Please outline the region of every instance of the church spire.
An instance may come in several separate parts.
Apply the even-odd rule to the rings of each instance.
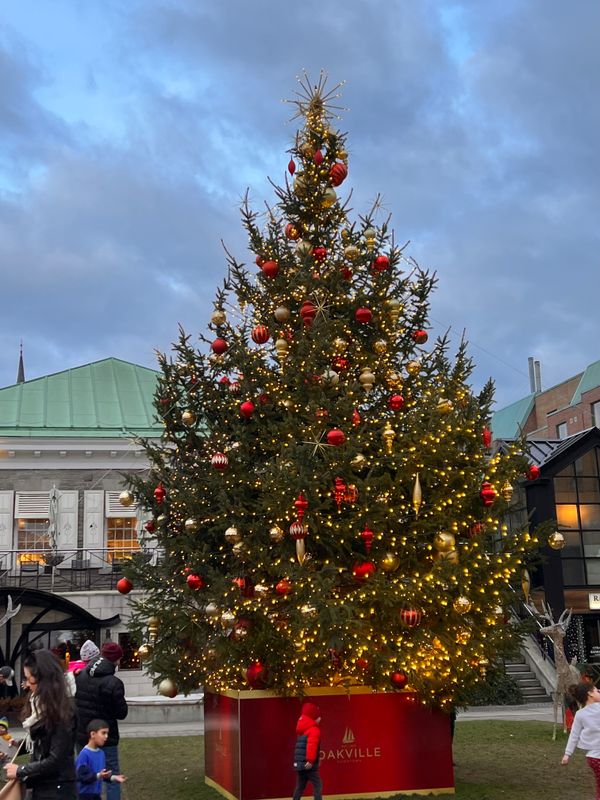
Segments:
[[[20,353],[19,358],[17,378],[16,383],[19,384],[25,382],[25,376],[23,356],[23,345],[21,340],[20,347]]]

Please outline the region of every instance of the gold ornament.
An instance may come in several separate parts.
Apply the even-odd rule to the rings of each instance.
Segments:
[[[181,417],[182,423],[188,427],[190,427],[194,425],[196,421],[196,415],[191,410],[187,410],[183,412]]]
[[[245,551],[245,547],[243,541],[239,541],[233,545],[232,550],[232,554],[237,557],[241,557]]]
[[[381,354],[386,353],[388,345],[386,341],[382,339],[374,341],[373,348],[376,353]]]
[[[399,556],[392,552],[387,552],[382,559],[380,563],[381,569],[385,572],[390,573],[395,572],[399,568],[400,564],[400,560]]]
[[[408,362],[406,366],[406,370],[409,375],[414,376],[418,374],[421,368],[421,364],[419,360],[413,360]]]
[[[393,443],[396,437],[396,433],[392,427],[389,421],[386,424],[382,433],[382,438],[385,444],[386,450],[388,454],[391,454],[393,449]]]
[[[124,490],[119,495],[119,503],[125,507],[129,507],[134,504],[135,500],[134,495],[130,491]]]
[[[229,629],[233,628],[236,619],[234,614],[230,611],[224,611],[221,615],[220,620],[222,625],[225,629]]]
[[[291,399],[287,399],[282,401],[282,404],[284,408],[289,411],[293,410],[295,407],[294,403]]]
[[[415,479],[414,488],[413,486],[412,504],[416,515],[418,518],[419,511],[422,504],[422,493],[419,476],[417,472]]]
[[[321,377],[324,383],[325,384],[331,387],[336,386],[339,382],[339,374],[334,370],[327,368]]]
[[[350,463],[351,466],[354,471],[358,472],[365,468],[367,463],[366,457],[361,453],[357,453],[352,459]]]
[[[458,644],[465,645],[468,643],[471,637],[471,631],[467,629],[462,629],[457,632],[456,637],[456,641]]]
[[[222,309],[216,308],[213,312],[211,316],[211,322],[215,325],[223,325],[226,321],[227,317],[225,311]]]
[[[278,543],[284,540],[285,534],[283,530],[279,526],[275,525],[270,528],[269,533],[269,537],[272,542]]]
[[[154,644],[157,638],[160,622],[156,617],[151,617],[148,621],[149,642]]]
[[[185,520],[184,526],[186,531],[190,533],[196,532],[199,527],[199,523],[197,519],[193,518],[189,518]]]
[[[219,617],[220,613],[219,609],[216,604],[212,602],[203,607],[203,612],[207,619],[215,619]]]
[[[311,254],[313,248],[312,243],[306,240],[299,240],[296,245],[296,251],[299,256],[303,258]]]
[[[164,678],[158,685],[158,692],[162,695],[170,698],[174,698],[177,694],[177,688],[174,682],[168,678]]]
[[[270,591],[269,587],[264,584],[259,583],[254,586],[254,593],[256,597],[262,599],[267,597]]]
[[[333,206],[337,200],[337,195],[335,191],[332,187],[327,187],[324,192],[322,197],[321,204],[323,208],[329,208]]]
[[[297,559],[301,567],[304,564],[307,556],[305,547],[305,543],[304,539],[297,539],[295,543],[296,545],[296,553]]]
[[[440,414],[449,414],[453,409],[453,404],[451,400],[442,398],[437,402],[437,409]]]
[[[357,246],[353,244],[348,244],[344,249],[344,254],[347,259],[351,261],[354,261],[359,258],[360,254],[360,250]]]
[[[433,560],[437,563],[449,563],[454,565],[459,563],[459,556],[458,551],[454,549],[446,552],[440,551],[434,552],[433,556]]]
[[[505,501],[509,503],[513,495],[513,487],[509,481],[507,480],[500,489],[500,493]]]
[[[560,550],[564,548],[566,542],[563,533],[556,531],[549,535],[548,540],[548,544],[552,549],[556,550]]]
[[[371,390],[375,381],[375,376],[367,366],[362,371],[359,377],[359,381],[362,385],[364,392],[368,394]]]
[[[311,142],[306,141],[300,146],[299,150],[302,156],[306,158],[312,158],[314,154],[314,148]]]
[[[470,610],[472,605],[470,600],[465,596],[459,596],[454,600],[453,605],[454,610],[459,614],[463,615],[468,613]]]
[[[153,651],[153,646],[149,643],[142,643],[138,649],[138,655],[141,660],[148,659],[146,658],[150,657]]]
[[[275,347],[277,354],[278,359],[283,362],[287,358],[289,354],[289,344],[287,340],[283,338],[280,338],[275,341]]]
[[[402,378],[400,374],[394,371],[387,373],[386,380],[388,384],[391,388],[401,390],[403,385]]]
[[[289,320],[291,312],[289,308],[285,306],[280,306],[275,309],[274,313],[274,317],[278,322],[283,323]]]
[[[238,528],[234,526],[232,526],[225,530],[224,536],[226,541],[230,544],[235,544],[240,542],[242,538]]]
[[[297,195],[301,195],[305,193],[307,189],[307,183],[305,175],[301,172],[294,178],[293,187],[294,191]]]
[[[371,252],[375,246],[377,233],[376,229],[372,227],[368,227],[364,232],[364,236],[367,248]]]
[[[310,618],[315,617],[317,613],[317,609],[309,604],[304,604],[300,609],[301,614],[305,616]]]
[[[338,353],[342,353],[348,346],[348,342],[344,339],[340,337],[334,338],[333,344],[334,352]]]
[[[390,298],[385,303],[386,307],[393,324],[397,324],[400,314],[403,309],[403,305],[398,299],[394,298]]]
[[[529,595],[531,586],[531,582],[529,574],[527,569],[524,569],[522,572],[521,584],[526,604],[529,602]]]
[[[434,537],[433,544],[436,550],[440,552],[449,552],[455,549],[455,536],[449,532],[437,532]]]

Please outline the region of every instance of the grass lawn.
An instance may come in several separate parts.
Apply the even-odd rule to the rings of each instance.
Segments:
[[[588,800],[594,797],[593,776],[580,750],[576,753],[568,767],[561,767],[560,762],[566,741],[561,732],[556,742],[551,741],[552,727],[551,723],[533,722],[467,721],[457,723],[454,751],[456,765],[456,798],[468,800]],[[221,796],[203,783],[203,737],[162,737],[155,739],[124,739],[120,744],[122,769],[131,780],[125,785],[124,800],[217,800]],[[290,792],[294,777],[290,775]]]

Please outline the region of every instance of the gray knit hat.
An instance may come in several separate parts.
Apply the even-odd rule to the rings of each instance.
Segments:
[[[88,662],[94,659],[100,655],[100,650],[95,644],[95,643],[88,639],[82,645],[80,649],[80,656],[81,660]]]

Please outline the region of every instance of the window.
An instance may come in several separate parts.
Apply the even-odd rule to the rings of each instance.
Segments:
[[[44,553],[39,551],[49,550],[49,541],[48,532],[49,520],[37,519],[20,518],[17,522],[17,548],[19,551],[18,559],[19,563],[28,562],[35,562],[42,563]]]
[[[563,439],[567,437],[567,423],[565,422],[560,422],[556,427],[556,434],[559,439]]]
[[[140,549],[137,533],[137,517],[109,517],[107,520],[107,537],[108,559],[110,562],[130,558],[132,551],[136,551]]]
[[[600,427],[600,400],[591,405],[592,417],[592,424],[596,426],[596,427]]]
[[[118,642],[123,650],[123,656],[119,665],[120,670],[137,669],[141,669],[141,663],[138,652],[139,645],[137,643],[128,632],[119,632],[118,637]]]

